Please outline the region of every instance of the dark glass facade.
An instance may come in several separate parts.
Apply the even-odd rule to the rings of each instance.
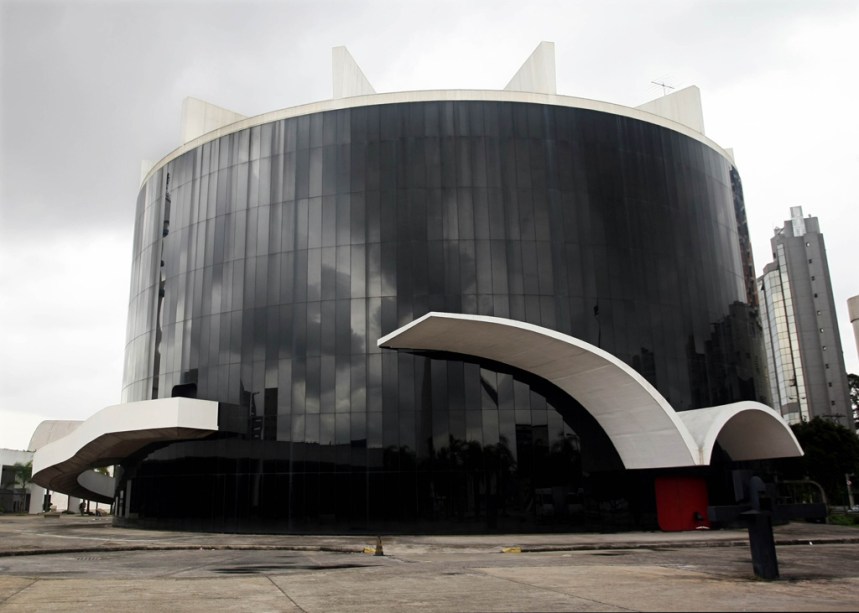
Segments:
[[[739,176],[725,158],[706,144],[672,130],[628,117],[590,110],[511,102],[440,101],[369,106],[298,116],[238,131],[188,151],[157,170],[141,189],[137,206],[123,402],[183,395],[218,401],[237,427],[215,439],[171,444],[125,460],[119,487],[128,509],[121,522],[221,530],[415,530],[558,529],[600,521],[647,521],[649,493],[630,497],[640,481],[622,468],[609,440],[577,403],[545,382],[506,367],[451,355],[416,354],[377,349],[377,339],[430,311],[493,315],[545,326],[597,345],[637,369],[678,411],[766,397],[754,285]]]

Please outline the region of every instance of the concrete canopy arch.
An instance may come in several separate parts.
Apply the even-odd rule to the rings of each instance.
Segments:
[[[802,456],[802,450],[786,423],[770,407],[754,402],[744,402],[677,413],[659,392],[636,371],[611,354],[582,340],[543,327],[504,318],[431,312],[378,340],[381,348],[441,351],[475,356],[507,364],[542,377],[573,397],[592,415],[609,437],[627,469],[645,469],[708,465],[717,441],[734,460]]]
[[[595,419],[610,438],[626,468],[637,469],[696,465],[701,462],[698,447],[665,398],[637,372],[609,353],[576,338],[534,325],[504,318],[432,312],[380,339],[377,344],[382,348],[444,351],[475,356],[511,365],[546,379],[576,399]]]
[[[750,401],[744,401],[726,405],[682,412],[677,414],[692,435],[701,451],[702,463],[707,465],[711,462],[713,450],[717,442],[728,455],[735,461],[802,456],[803,452],[791,429],[775,411],[763,404]]]

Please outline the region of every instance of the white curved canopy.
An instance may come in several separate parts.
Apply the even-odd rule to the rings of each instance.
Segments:
[[[610,438],[627,469],[643,469],[703,465],[709,464],[717,440],[735,460],[803,455],[801,449],[784,421],[770,408],[758,403],[748,402],[677,413],[656,389],[632,368],[609,353],[579,339],[538,326],[504,318],[447,313],[430,313],[378,340],[378,346],[383,348],[443,351],[475,356],[510,365],[544,378],[576,399],[595,419]],[[684,419],[685,412],[694,414]]]
[[[91,468],[115,464],[151,443],[204,437],[218,430],[218,402],[184,398],[169,398],[110,406],[98,412],[64,436],[42,446],[34,453],[32,481],[45,488],[90,500],[112,502],[112,479],[94,473]]]
[[[800,456],[804,454],[792,431],[774,410],[760,403],[748,401],[744,401],[731,404],[695,410],[679,412],[678,416],[693,436],[702,453],[702,463],[709,464],[716,441],[733,460],[750,460]]]

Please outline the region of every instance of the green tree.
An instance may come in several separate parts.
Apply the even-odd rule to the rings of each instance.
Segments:
[[[24,489],[30,481],[32,476],[32,461],[23,464],[19,462],[13,465],[14,477],[14,483],[16,486],[20,484],[20,488]]]
[[[793,477],[806,477],[819,483],[825,491],[830,503],[839,505],[847,504],[847,496],[845,474],[859,475],[859,438],[853,430],[827,419],[815,418],[810,421],[792,425],[791,427],[805,454],[802,458],[786,461],[784,465],[786,476]]]
[[[26,486],[30,483],[32,474],[32,462],[23,463],[17,462],[11,466],[13,474],[13,492],[16,492],[13,498],[13,509],[15,512],[26,511],[26,503],[27,497]]]

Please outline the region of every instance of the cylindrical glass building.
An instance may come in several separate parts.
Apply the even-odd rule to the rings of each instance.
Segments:
[[[510,530],[573,527],[595,521],[646,522],[650,494],[636,491],[605,434],[575,400],[541,379],[500,364],[453,354],[397,352],[376,347],[379,338],[431,311],[487,315],[528,322],[584,340],[632,366],[679,411],[767,397],[741,183],[728,155],[704,137],[624,107],[581,104],[577,99],[489,93],[436,92],[409,97],[369,96],[259,116],[193,141],[157,164],[142,185],[137,204],[123,402],[182,396],[218,401],[234,422],[233,432],[202,440],[168,443],[124,460],[119,487],[131,497],[123,523],[219,530]]]

